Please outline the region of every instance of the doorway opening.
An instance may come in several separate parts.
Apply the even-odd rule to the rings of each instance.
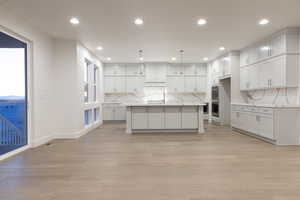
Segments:
[[[27,44],[9,35],[0,31],[0,155],[2,155],[27,145],[28,141],[27,118],[28,115],[27,108]]]

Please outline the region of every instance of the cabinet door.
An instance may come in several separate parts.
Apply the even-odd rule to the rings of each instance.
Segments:
[[[258,50],[259,52],[259,59],[264,59],[268,57],[269,57],[270,53],[270,48],[271,50],[270,45],[270,44],[267,40],[266,42],[262,42],[259,46]]]
[[[195,92],[197,91],[196,86],[196,77],[192,76],[187,76],[185,77],[184,78],[184,84],[185,90],[183,91],[190,93]]]
[[[198,114],[198,107],[183,107],[182,110],[182,128],[185,129],[197,129],[198,127],[198,121],[199,123]]]
[[[281,35],[278,35],[273,38],[272,37],[271,44],[271,55],[273,56],[281,54],[285,52],[285,43],[284,34],[279,34]]]
[[[104,69],[104,75],[113,75],[114,73],[114,66],[113,66],[110,64],[105,64]]]
[[[206,75],[207,73],[207,66],[204,64],[198,64],[200,65],[196,65],[196,74],[199,75]]]
[[[127,64],[126,67],[126,74],[129,75],[141,75],[142,73],[142,68],[141,64]]]
[[[259,87],[262,88],[269,88],[270,86],[271,73],[271,69],[270,62],[268,61],[264,61],[266,62],[263,62],[258,65],[259,67],[259,75],[260,73],[259,80]]]
[[[175,77],[170,77],[169,75],[168,80],[168,91],[171,92],[183,92],[184,90],[184,78],[179,76],[177,77],[173,76]]]
[[[117,120],[122,120],[122,121],[126,120],[126,107],[124,106],[116,106],[114,109],[114,119]]]
[[[105,76],[104,79],[104,89],[105,93],[113,93],[114,91],[114,77],[109,76]]]
[[[261,115],[260,118],[259,128],[259,132],[258,134],[263,137],[270,139],[274,139],[273,124],[273,120],[272,116],[267,116]]]
[[[180,64],[172,64],[168,65],[168,75],[182,75],[184,72],[184,66],[183,66]]]
[[[109,106],[103,106],[103,120],[114,120],[114,108]]]
[[[164,129],[165,127],[164,109],[163,107],[149,107],[148,110],[148,128],[151,129]]]
[[[243,90],[247,90],[249,88],[248,81],[248,67],[242,67],[244,68],[240,68],[240,89]]]
[[[279,58],[272,59],[270,62],[270,68],[271,66],[270,75],[270,87],[279,87],[284,86],[283,79],[284,69],[285,61],[284,57],[277,57]]]
[[[166,107],[165,110],[165,128],[168,129],[180,129],[181,127],[181,107]]]
[[[148,117],[147,108],[145,107],[133,107],[132,110],[132,129],[138,129],[140,130],[144,129],[148,129]]]
[[[195,75],[196,73],[196,68],[195,64],[186,64],[186,66],[184,66],[184,74],[189,75]]]
[[[259,76],[258,67],[260,66],[256,65],[252,65],[248,67],[248,88],[250,89],[254,89],[259,88]]]
[[[137,93],[142,92],[142,90],[144,86],[143,78],[141,77],[127,77],[126,80],[126,92],[129,93]]]
[[[115,68],[114,73],[116,75],[125,75],[126,70],[126,66],[124,65],[118,64],[114,64],[114,70]]]
[[[257,118],[256,114],[252,113],[247,113],[247,122],[246,120],[247,126],[247,130],[245,131],[247,131],[254,134],[258,134],[258,128],[257,128],[259,124],[257,120]]]
[[[114,88],[114,92],[118,93],[122,93],[126,92],[126,88],[125,85],[126,87],[125,77],[123,76],[119,76],[121,77],[114,77],[114,83],[115,87]]]
[[[205,93],[207,90],[207,80],[206,76],[199,76],[201,77],[197,77],[196,84],[196,92],[203,93]]]

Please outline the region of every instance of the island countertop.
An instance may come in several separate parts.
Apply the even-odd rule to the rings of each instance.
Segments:
[[[204,106],[207,104],[203,104],[187,103],[175,103],[159,104],[146,104],[148,103],[142,104],[143,103],[139,104],[140,103],[136,104],[131,104],[132,103],[128,104],[124,104],[125,106],[130,107],[163,107],[174,106],[172,107],[177,106]]]

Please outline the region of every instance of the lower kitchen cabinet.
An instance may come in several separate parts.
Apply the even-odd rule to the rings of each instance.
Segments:
[[[164,129],[165,125],[165,118],[164,107],[149,107],[148,110],[148,128],[151,129]]]
[[[182,128],[185,129],[194,129],[198,128],[198,114],[197,107],[183,107],[182,110]]]
[[[231,127],[235,128],[244,132],[250,133],[275,144],[282,145],[299,145],[300,143],[299,139],[300,133],[299,123],[300,117],[300,107],[270,107],[256,106],[240,104],[233,104],[232,106],[231,123]]]
[[[135,107],[133,108],[132,109],[132,129],[147,129],[148,127],[148,108],[144,107]]]
[[[166,107],[165,110],[165,125],[166,129],[180,129],[181,127],[181,107]]]
[[[177,105],[173,106],[168,106],[161,105],[163,106],[129,106],[129,111],[131,114],[127,117],[129,117],[127,121],[127,126],[130,126],[132,130],[192,130],[196,130],[200,132],[202,131],[203,118],[199,118],[199,112],[200,110],[198,105],[186,106]]]
[[[116,103],[106,103],[108,104],[103,104],[103,119],[106,121],[125,121],[126,119],[126,107]]]

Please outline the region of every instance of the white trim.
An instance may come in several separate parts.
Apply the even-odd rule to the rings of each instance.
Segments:
[[[19,148],[13,151],[12,151],[0,156],[0,161],[2,161],[9,158],[22,152],[28,149],[29,149],[29,145],[26,145],[26,146]]]
[[[26,43],[27,47],[27,99],[27,142],[28,144],[24,147],[19,148],[15,151],[10,152],[0,156],[0,161],[2,157],[4,157],[16,154],[15,152],[21,152],[32,146],[34,133],[33,109],[33,57],[33,50],[34,44],[33,46],[33,41],[15,32],[10,29],[0,25],[0,31],[23,42]]]

